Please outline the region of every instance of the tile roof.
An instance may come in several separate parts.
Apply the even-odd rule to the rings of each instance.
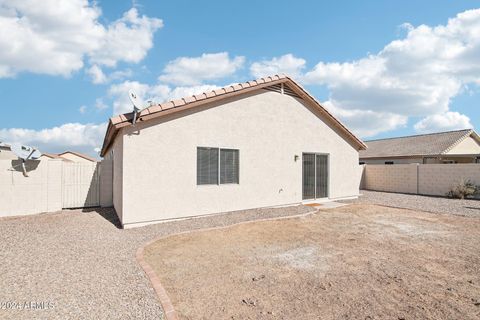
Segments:
[[[297,83],[287,76],[283,75],[275,75],[242,83],[232,85],[211,91],[158,104],[146,108],[139,113],[137,117],[138,121],[146,121],[158,117],[202,105],[211,102],[261,89],[277,84],[288,83],[291,90],[314,106],[325,115],[327,119],[330,119],[332,123],[342,130],[360,149],[366,148],[365,144],[351,132],[338,120],[324,108],[320,104],[319,102]],[[103,157],[113,141],[120,128],[130,125],[133,118],[133,112],[128,113],[115,116],[110,119],[100,155]]]
[[[59,159],[64,161],[71,162],[71,160],[61,157],[59,155],[51,153],[42,153],[42,157],[43,156],[53,159]]]
[[[431,156],[444,154],[464,139],[473,134],[476,139],[480,140],[475,132],[471,129],[465,129],[463,130],[452,131],[401,137],[365,141],[368,147],[368,149],[360,151],[360,158],[378,158],[391,157],[414,156]]]
[[[62,156],[67,153],[70,153],[77,156],[93,162],[97,162],[98,160],[88,156],[81,153],[76,152],[72,151],[66,151],[59,154],[58,153],[58,157],[62,157],[63,158]]]

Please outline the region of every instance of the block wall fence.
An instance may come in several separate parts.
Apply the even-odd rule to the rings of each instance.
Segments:
[[[363,189],[377,191],[440,196],[445,196],[450,189],[465,180],[470,180],[480,186],[480,164],[475,164],[411,164],[389,165],[364,165],[361,185]]]

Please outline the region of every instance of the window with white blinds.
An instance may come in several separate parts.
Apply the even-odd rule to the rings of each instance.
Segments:
[[[239,184],[239,150],[233,149],[226,149],[203,147],[197,147],[197,185],[222,184]]]

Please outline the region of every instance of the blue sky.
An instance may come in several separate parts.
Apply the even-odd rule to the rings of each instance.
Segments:
[[[37,2],[7,0],[0,2],[0,27],[5,32],[0,41],[0,90],[3,119],[0,129],[0,141],[34,144],[47,153],[71,149],[94,155],[95,149],[101,146],[106,122],[112,114],[130,110],[126,91],[134,88],[143,98],[158,101],[193,93],[278,72],[285,72],[293,76],[360,137],[367,139],[479,126],[480,44],[480,12],[472,1],[299,1],[244,1],[228,7],[224,1],[100,1],[96,3],[80,0]]]

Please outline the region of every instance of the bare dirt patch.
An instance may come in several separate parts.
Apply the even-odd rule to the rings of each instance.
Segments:
[[[418,318],[447,319],[478,319],[480,315],[480,219],[445,215],[433,215],[428,213],[370,205],[352,205],[322,212],[308,217],[275,221],[257,222],[216,230],[173,236],[157,241],[145,249],[145,259],[154,269],[168,293],[181,319],[414,319]]]

